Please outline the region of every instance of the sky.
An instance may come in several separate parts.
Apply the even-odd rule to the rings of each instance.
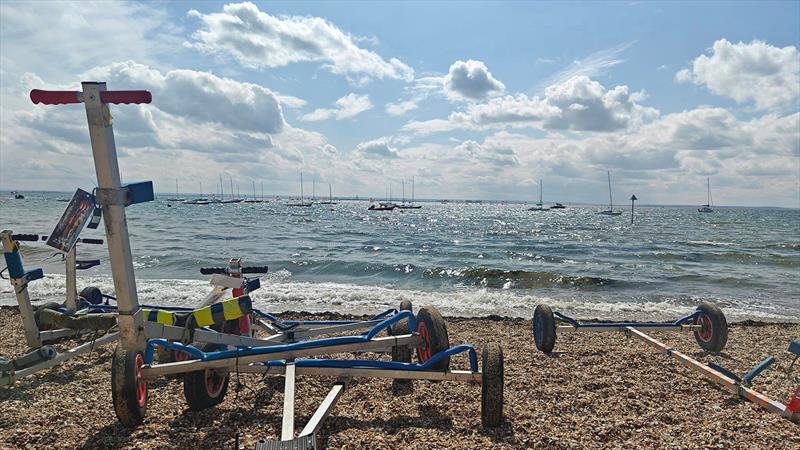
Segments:
[[[0,190],[65,190],[94,187],[95,179],[83,105],[34,106],[27,96],[31,89],[79,90],[81,80],[107,81],[109,90],[148,89],[154,96],[150,105],[111,105],[123,180],[153,180],[158,192],[173,192],[176,178],[182,191],[214,191],[220,174],[248,193],[253,182],[270,194],[299,194],[301,171],[307,193],[315,179],[318,194],[331,185],[335,196],[384,197],[390,186],[396,197],[415,180],[416,195],[423,198],[537,200],[542,182],[545,202],[603,204],[607,198],[606,170],[611,172],[615,199],[636,195],[643,204],[705,204],[708,177],[716,205],[800,206],[800,2],[390,2],[4,2],[0,3]]]

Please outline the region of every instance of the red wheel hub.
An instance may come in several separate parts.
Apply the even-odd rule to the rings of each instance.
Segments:
[[[697,335],[703,342],[711,342],[713,335],[713,329],[712,325],[711,320],[708,315],[702,314],[695,320],[695,324],[702,325]]]
[[[431,358],[431,345],[429,333],[426,326],[424,322],[418,322],[417,331],[425,345],[417,347],[418,357],[419,355],[420,362],[424,362]]]
[[[141,370],[144,363],[143,355],[137,352],[135,360],[135,373],[136,391],[136,395],[137,403],[140,408],[144,407],[147,399],[147,385],[145,381],[141,381]]]
[[[205,369],[205,384],[207,392],[210,397],[215,398],[220,394],[223,388],[227,375],[223,376],[218,373],[212,369]]]

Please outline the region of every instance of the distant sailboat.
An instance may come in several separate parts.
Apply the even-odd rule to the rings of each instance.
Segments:
[[[200,197],[197,198],[192,200],[188,200],[184,201],[184,204],[203,205],[208,205],[209,203],[208,199],[204,197],[203,196],[202,182],[200,180]]]
[[[707,213],[715,212],[711,206],[712,204],[712,199],[710,191],[710,180],[711,179],[707,178],[707,204],[704,205],[699,208],[698,207],[698,212]]]
[[[404,184],[404,179],[403,182],[403,201],[401,205],[397,205],[398,208],[405,209],[419,209],[423,206],[414,204],[415,196],[415,180],[412,175],[412,196],[410,205],[405,203]]]
[[[252,184],[252,192],[253,194],[252,198],[244,200],[245,203],[260,203],[264,200],[257,199],[255,192],[255,185],[254,180],[251,180]]]
[[[529,211],[549,211],[549,209],[545,209],[543,206],[543,184],[541,178],[540,181],[540,199],[538,203],[537,202],[536,207],[528,208]]]
[[[333,185],[329,184],[329,198],[327,201],[323,201],[317,202],[317,204],[334,205],[339,203],[333,200],[332,193],[332,186]]]
[[[23,199],[25,198],[23,194],[22,194],[17,191],[13,191],[11,192],[14,197],[14,199]]]
[[[618,216],[622,214],[622,211],[613,211],[613,201],[611,187],[610,174],[610,171],[607,172],[608,179],[609,195],[609,210],[602,210],[597,213],[601,215],[614,216]]]
[[[175,182],[176,194],[175,198],[170,198],[166,199],[169,201],[180,202],[187,200],[184,198],[180,198],[180,196],[178,188],[178,180],[176,177]]]
[[[303,184],[303,175],[301,171],[300,176],[300,183],[301,191],[300,202],[291,203],[287,203],[287,206],[300,207],[308,207],[312,206],[312,203],[304,201]]]

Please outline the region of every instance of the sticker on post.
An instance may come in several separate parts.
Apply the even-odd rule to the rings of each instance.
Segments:
[[[94,198],[91,194],[81,189],[77,189],[62,216],[47,241],[47,245],[67,254],[72,249],[85,225],[94,211]]]

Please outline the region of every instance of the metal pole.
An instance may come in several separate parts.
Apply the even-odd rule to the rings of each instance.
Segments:
[[[125,204],[121,202],[112,202],[103,206],[103,215],[112,272],[118,307],[118,321],[122,346],[129,350],[145,348],[146,338],[144,334],[135,281],[132,256],[125,214]],[[82,82],[83,94],[89,127],[89,131],[99,188],[116,191],[122,190],[111,116],[108,105],[101,102],[100,93],[106,91],[106,83],[92,82]]]
[[[73,245],[72,249],[67,254],[65,259],[66,291],[66,299],[65,306],[70,313],[74,313],[77,308],[77,295],[76,276],[77,278],[76,269],[76,245]]]
[[[634,202],[639,199],[635,195],[632,195],[630,199],[631,201],[631,224],[635,223],[634,222]]]

